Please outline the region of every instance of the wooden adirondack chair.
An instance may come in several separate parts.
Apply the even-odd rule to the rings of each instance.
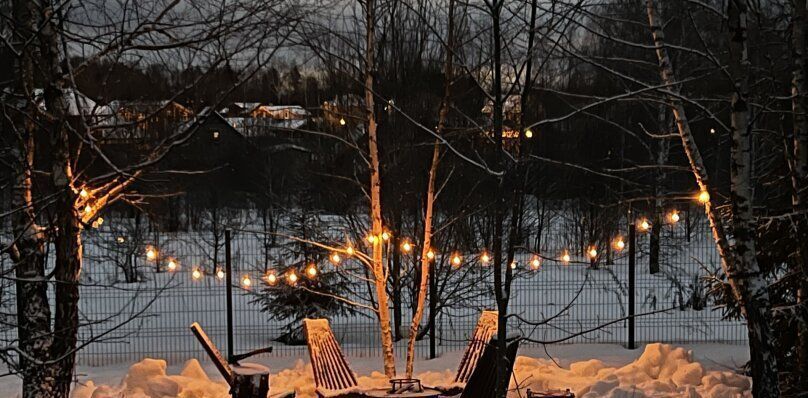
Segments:
[[[230,393],[233,398],[290,398],[296,396],[294,391],[270,395],[269,376],[269,369],[263,365],[251,363],[241,363],[237,361],[259,353],[271,352],[271,347],[236,356],[234,363],[228,363],[198,323],[194,322],[190,327],[191,330],[230,387]]]
[[[498,311],[490,310],[484,310],[482,312],[459,366],[454,381],[456,383],[467,383],[471,375],[476,367],[484,349],[490,340],[497,332],[498,318]]]
[[[494,398],[496,395],[496,385],[497,377],[496,362],[498,354],[496,335],[495,335],[485,347],[480,358],[459,398]],[[506,356],[508,364],[506,374],[510,382],[520,340],[521,339],[517,336],[507,338],[506,345]]]
[[[327,319],[304,319],[303,323],[305,335],[310,356],[317,394],[320,397],[336,397],[345,398],[361,397],[365,396],[359,388],[356,378],[340,348]]]

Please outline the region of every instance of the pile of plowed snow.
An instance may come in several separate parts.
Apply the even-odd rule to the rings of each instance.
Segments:
[[[700,362],[693,361],[691,352],[665,344],[649,344],[638,359],[622,367],[609,367],[597,359],[572,363],[568,369],[558,367],[551,360],[518,357],[514,368],[515,380],[511,382],[512,392],[508,395],[515,398],[521,395],[516,391],[517,385],[523,398],[526,390],[564,389],[568,388],[581,398],[604,397],[608,398],[681,397],[723,398],[750,397],[750,379],[730,371],[706,371]],[[189,360],[179,375],[168,375],[165,360],[146,359],[131,366],[119,386],[95,385],[91,380],[76,388],[73,394],[73,398],[173,398],[228,398],[228,388],[224,382],[211,380],[196,360]],[[311,367],[300,359],[294,368],[283,370],[271,376],[272,393],[295,390],[298,397],[315,397]],[[449,385],[454,376],[454,371],[447,370],[442,372],[426,372],[415,375],[426,385]],[[361,387],[385,387],[390,385],[382,373],[373,372],[369,375],[357,377]]]

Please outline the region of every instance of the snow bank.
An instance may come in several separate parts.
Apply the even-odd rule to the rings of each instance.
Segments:
[[[593,398],[597,397],[616,398],[670,397],[715,398],[751,397],[750,389],[751,385],[749,378],[727,371],[707,371],[700,362],[694,361],[690,351],[664,344],[649,344],[639,358],[621,367],[610,367],[596,359],[572,363],[568,369],[557,367],[553,361],[519,356],[514,368],[515,380],[511,384],[513,398],[521,396],[515,391],[517,383],[523,395],[527,388],[535,390],[570,388],[580,398]],[[129,367],[129,371],[119,386],[96,385],[90,380],[74,390],[73,398],[114,398],[122,396],[129,398],[227,398],[227,385],[222,381],[212,381],[196,360],[188,360],[179,375],[167,375],[164,360],[145,359]],[[272,392],[295,390],[299,398],[316,397],[311,366],[299,359],[293,367],[272,375],[270,380]],[[454,370],[424,372],[416,375],[426,386],[449,385],[454,377]],[[361,387],[385,387],[389,385],[385,376],[379,371],[357,377]]]

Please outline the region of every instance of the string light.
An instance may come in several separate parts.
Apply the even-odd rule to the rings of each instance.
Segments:
[[[676,223],[681,219],[677,210],[673,210],[668,214],[668,218],[671,223]]]
[[[403,252],[407,253],[411,252],[412,248],[412,246],[410,242],[409,241],[405,241],[401,244],[401,248]]]
[[[530,266],[532,270],[539,270],[541,266],[541,261],[539,257],[540,256],[534,255],[533,258],[530,263]]]
[[[99,226],[103,224],[104,222],[104,221],[103,217],[98,217],[96,221]]]
[[[706,190],[702,190],[698,195],[697,199],[701,204],[705,204],[709,203],[710,199],[710,195],[708,191]]]
[[[146,256],[148,260],[155,260],[157,256],[157,253],[155,249],[150,246],[148,246],[146,252]]]
[[[614,244],[614,248],[618,251],[622,251],[625,247],[625,242],[622,237],[619,237],[615,239]]]
[[[711,134],[715,134],[716,131],[715,128],[710,128],[710,132]]]
[[[459,254],[455,253],[453,256],[451,261],[452,261],[453,266],[458,267],[462,264],[462,258]]]
[[[297,274],[293,270],[289,272],[287,276],[287,279],[290,285],[292,285],[296,284],[299,278]]]
[[[429,249],[426,254],[426,256],[429,260],[433,260],[435,258],[435,254],[432,249]]]
[[[248,288],[252,285],[252,281],[249,275],[244,275],[241,280],[241,285],[246,288]]]
[[[566,265],[570,262],[571,258],[567,250],[565,250],[562,255],[561,258],[562,262]]]
[[[526,131],[525,129],[525,138],[527,138],[529,139],[533,137],[533,133],[531,129],[527,129]]]
[[[639,228],[641,232],[645,232],[649,230],[651,227],[651,226],[650,222],[646,219],[642,219],[639,224]]]
[[[178,264],[176,260],[172,259],[169,259],[167,265],[168,270],[170,271],[174,271],[178,268]]]
[[[80,197],[84,199],[87,199],[89,196],[88,190],[87,192],[86,189],[82,188],[79,193]]]
[[[346,125],[346,122],[344,118],[340,118],[339,123],[342,126]]]
[[[390,239],[391,235],[389,232],[385,231],[381,233],[382,240],[387,241]]]
[[[514,270],[517,268],[517,260],[516,262],[515,260],[510,263],[510,267],[513,271]]]
[[[312,279],[316,277],[318,273],[318,271],[314,263],[307,265],[306,272],[306,274],[309,279]]]
[[[274,286],[277,282],[277,276],[274,272],[270,272],[266,275],[265,279],[268,284]]]
[[[355,252],[354,247],[350,245],[346,248],[346,252],[348,256],[353,256]]]
[[[87,214],[88,214],[92,213],[92,206],[88,204],[84,207],[84,213]]]
[[[220,267],[218,270],[217,268],[216,275],[219,280],[224,279],[226,275],[225,274],[224,269],[223,271]]]
[[[330,260],[333,264],[337,265],[341,262],[341,258],[338,253],[334,253],[330,256]]]
[[[376,242],[377,238],[375,235],[371,234],[369,234],[368,236],[367,234],[366,240],[372,244],[373,244]]]
[[[118,236],[117,238],[117,242],[120,244],[124,243],[125,242],[125,238],[122,236]]]
[[[590,258],[594,260],[595,259],[597,258],[598,254],[598,252],[595,246],[591,246],[588,252]]]
[[[487,251],[483,251],[482,255],[480,257],[481,262],[485,265],[487,265],[490,261],[490,257]]]
[[[202,272],[197,268],[195,268],[192,272],[192,278],[195,280],[197,280],[201,278],[202,276]]]

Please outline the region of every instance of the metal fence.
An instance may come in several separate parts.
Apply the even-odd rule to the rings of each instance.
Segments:
[[[222,351],[226,351],[226,297],[224,280],[216,275],[225,262],[223,232],[135,233],[104,228],[86,233],[80,307],[82,322],[80,341],[91,343],[77,355],[80,364],[98,365],[139,360],[145,356],[179,360],[205,355],[187,327],[198,321]],[[530,323],[521,322],[514,316],[512,327],[535,340],[626,344],[628,333],[628,272],[626,251],[600,249],[595,266],[572,244],[561,219],[544,229],[541,247],[531,252],[519,252],[516,257],[517,275],[513,284],[510,311]],[[693,218],[690,225],[670,225],[663,232],[659,274],[648,273],[648,234],[638,234],[636,297],[638,314],[674,307],[671,311],[636,317],[636,341],[678,343],[706,342],[745,343],[746,331],[743,322],[723,320],[719,309],[706,298],[701,277],[718,268],[719,260],[704,221]],[[265,234],[245,228],[235,231],[232,247],[234,285],[247,275],[255,282],[248,288],[234,287],[234,351],[241,352],[269,345],[274,346],[273,356],[305,356],[305,346],[287,345],[274,341],[292,320],[273,320],[254,302],[261,292],[261,277],[268,262],[276,261],[278,253],[269,253]],[[456,269],[447,265],[444,286],[454,284],[479,291],[445,305],[437,318],[435,338],[438,354],[463,348],[482,308],[495,306],[490,290],[490,274],[474,253],[464,253],[464,264]],[[381,354],[378,324],[367,311],[353,315],[333,317],[332,326],[345,351],[351,356],[377,356]],[[2,287],[5,298],[3,313],[14,314],[13,283],[5,279]],[[420,357],[429,355],[428,337],[416,345]],[[2,332],[4,340],[14,341],[14,327],[6,327]],[[404,299],[403,325],[409,325],[409,301]],[[537,253],[543,258],[539,271],[529,266]],[[436,259],[443,264],[449,264],[449,252]],[[155,247],[154,258],[146,258],[147,247]],[[571,257],[569,264],[560,259],[565,250]],[[398,343],[396,352],[403,353],[406,340]],[[11,266],[5,258],[1,266],[6,269]],[[175,271],[167,269],[173,260]]]

